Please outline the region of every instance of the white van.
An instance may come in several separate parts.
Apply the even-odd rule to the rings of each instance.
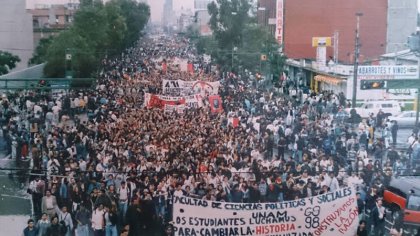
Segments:
[[[356,108],[357,113],[363,118],[368,117],[372,113],[373,113],[375,117],[379,110],[381,110],[386,114],[388,115],[395,116],[401,113],[401,107],[398,101],[392,100],[378,100],[376,101],[368,101],[364,103],[359,107]],[[350,108],[349,111],[351,110]]]

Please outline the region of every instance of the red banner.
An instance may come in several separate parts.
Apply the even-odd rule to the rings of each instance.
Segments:
[[[212,113],[219,113],[223,112],[222,101],[220,96],[218,95],[211,95],[213,96],[209,96],[210,108]]]

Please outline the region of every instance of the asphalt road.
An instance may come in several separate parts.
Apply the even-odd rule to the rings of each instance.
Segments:
[[[19,182],[16,176],[11,176],[9,171],[0,171],[0,235],[21,235],[23,229],[26,225],[27,220],[30,218],[32,209],[30,196],[26,192],[27,184],[23,184]],[[6,157],[4,152],[0,152],[0,167],[5,168],[15,168],[15,161],[11,160]]]
[[[0,228],[1,229],[0,235],[20,235],[26,224],[27,219],[29,219],[32,214],[32,209],[30,195],[26,194],[27,183],[23,184],[19,182],[16,175],[10,175],[10,171],[0,171]],[[405,128],[398,131],[397,148],[402,151],[405,151],[407,147],[407,138],[412,134],[412,129],[407,129]],[[8,158],[3,151],[0,150],[0,167],[5,168],[15,168],[15,161]],[[85,117],[81,116],[82,121],[87,118]],[[0,147],[2,141],[0,136]]]

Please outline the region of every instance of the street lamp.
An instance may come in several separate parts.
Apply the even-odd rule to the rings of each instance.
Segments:
[[[231,72],[233,72],[234,68],[234,52],[236,52],[238,48],[233,46],[232,48],[231,61],[231,65],[232,69],[231,67]]]
[[[359,46],[360,48],[359,39],[359,31],[360,17],[363,16],[363,13],[359,12],[357,13],[356,14],[356,19],[357,21],[356,25],[355,38],[355,45],[354,62],[353,81],[353,85],[352,104],[352,108],[355,108],[356,106],[357,86],[358,69],[359,59],[359,52],[360,54]]]

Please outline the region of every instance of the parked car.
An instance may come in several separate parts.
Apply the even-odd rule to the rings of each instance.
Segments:
[[[400,114],[401,112],[401,107],[398,101],[392,100],[378,100],[376,101],[368,101],[363,104],[359,107],[355,108],[356,112],[363,118],[369,117],[369,115],[373,113],[376,117],[376,115],[381,109],[386,115],[392,116],[396,116]],[[350,112],[351,109],[346,109],[347,112]]]
[[[391,210],[395,220],[402,220],[402,221],[406,228],[418,228],[420,225],[420,177],[416,176],[405,176],[403,177],[393,178],[388,186],[384,192],[383,199],[385,203]]]
[[[389,121],[395,121],[398,123],[399,127],[414,127],[416,118],[416,111],[405,111],[400,114],[396,116],[391,116],[387,118],[391,120]]]

